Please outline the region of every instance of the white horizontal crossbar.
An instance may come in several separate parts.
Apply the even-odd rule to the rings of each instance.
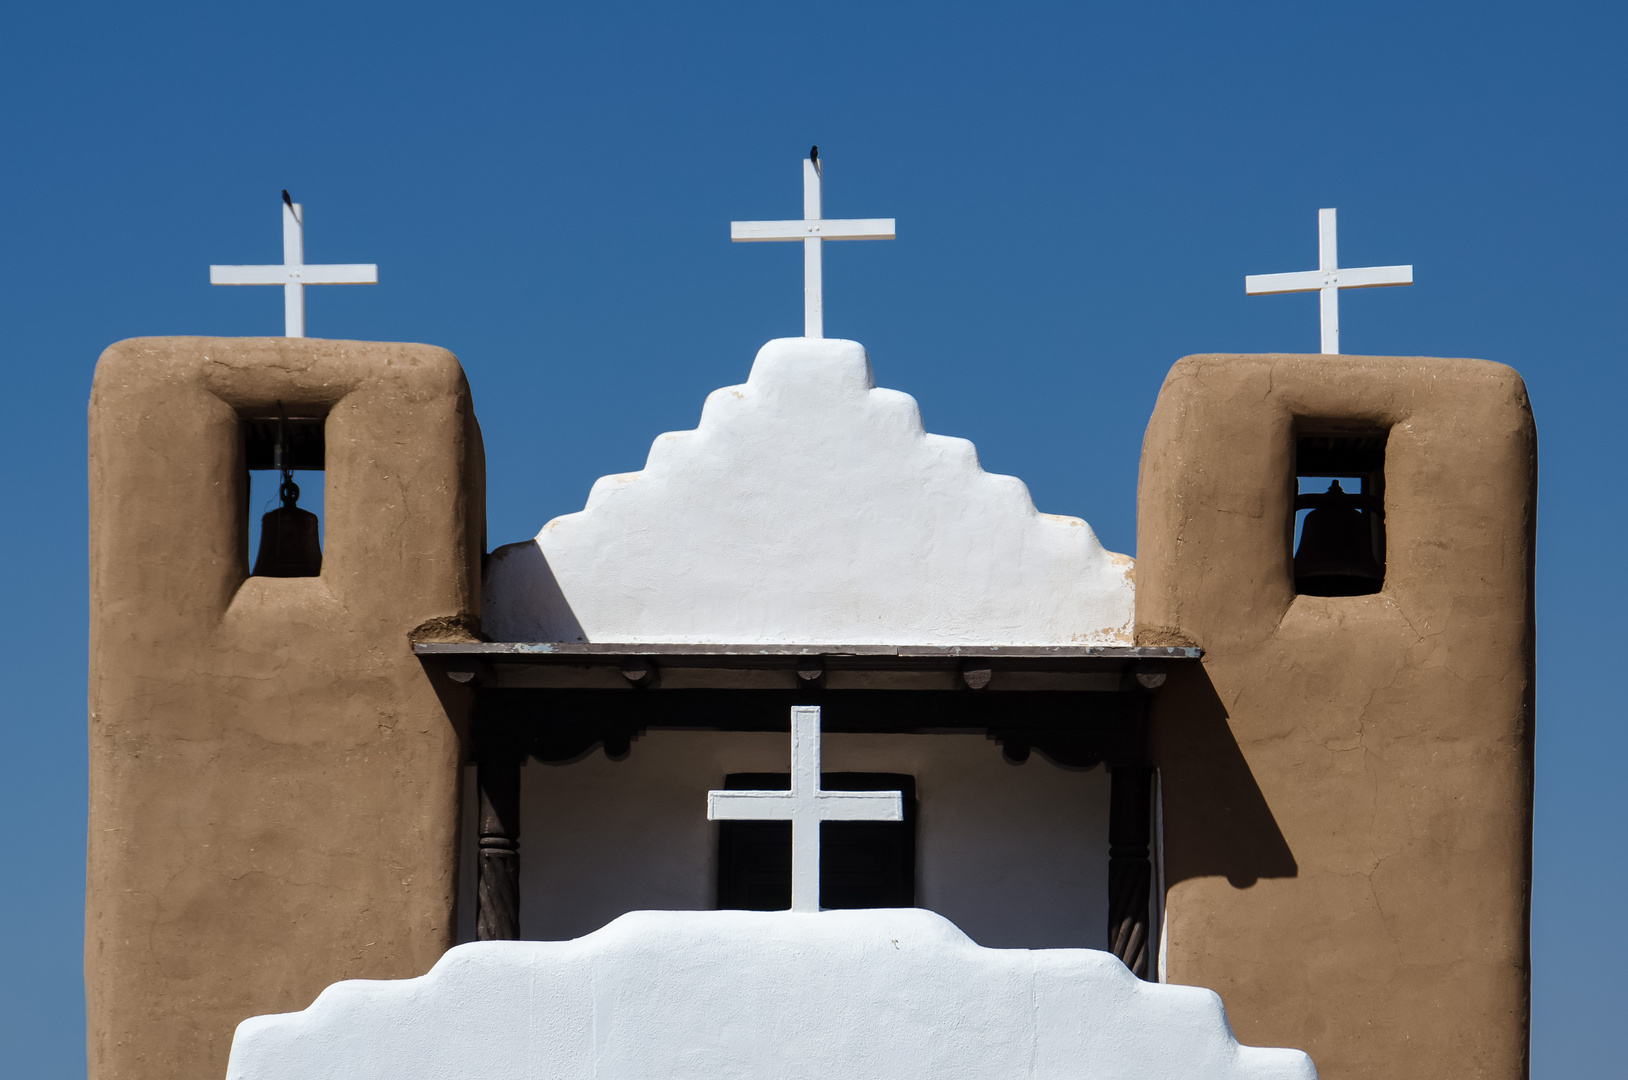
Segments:
[[[350,284],[372,284],[378,281],[377,264],[311,264],[307,265],[210,265],[210,284],[215,285]]]
[[[783,790],[747,790],[715,791],[708,792],[707,817],[708,821],[729,820],[790,820],[795,812],[796,804],[790,792]]]
[[[1411,265],[1401,266],[1373,267],[1335,270],[1331,284],[1343,289],[1398,285],[1411,285],[1413,281],[1413,269]]]
[[[902,794],[897,791],[864,792],[860,791],[818,791],[812,797],[812,803],[805,802],[806,796],[783,790],[730,790],[708,792],[708,820],[790,820],[800,808],[810,809],[818,820],[869,820],[902,821]]]
[[[818,797],[820,819],[825,820],[851,820],[903,821],[902,794],[898,791],[863,792],[853,791],[821,791]]]
[[[1324,287],[1329,273],[1322,271],[1306,271],[1246,276],[1246,294],[1251,295],[1274,294],[1311,291],[1317,291]]]
[[[1256,295],[1319,291],[1328,287],[1344,289],[1413,284],[1412,265],[1402,266],[1375,267],[1295,272],[1246,276],[1246,294]]]
[[[826,219],[731,222],[731,239],[738,242],[803,240],[813,238],[828,240],[872,240],[895,239],[895,218],[883,219]]]

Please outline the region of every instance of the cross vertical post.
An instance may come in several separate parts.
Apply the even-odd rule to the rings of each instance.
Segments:
[[[823,241],[895,239],[895,219],[864,219],[830,220],[823,218],[823,163],[817,158],[817,146],[803,162],[804,198],[804,217],[800,220],[731,222],[731,240],[737,242],[801,240],[803,244],[805,280],[805,338],[823,338]]]
[[[282,215],[283,229],[283,263],[279,265],[210,265],[210,281],[211,285],[283,285],[285,301],[285,337],[302,339],[305,335],[304,287],[308,285],[327,284],[375,284],[378,280],[377,264],[305,264],[303,256],[303,205],[293,202],[285,190],[283,197]]]
[[[1412,265],[1345,269],[1338,268],[1336,208],[1319,209],[1319,268],[1315,271],[1246,276],[1246,295],[1256,295],[1316,291],[1319,297],[1322,354],[1336,355],[1340,352],[1338,294],[1339,289],[1405,285],[1412,285]]]
[[[823,242],[820,236],[813,235],[804,237],[805,303],[805,338],[823,338]],[[803,160],[804,202],[804,221],[822,221],[823,181],[821,164],[811,157]]]
[[[795,813],[800,796],[811,792],[816,799],[820,790],[821,768],[821,747],[820,714],[817,708],[793,709],[792,732],[791,796],[794,812],[792,818],[792,911],[817,911],[819,907],[820,819],[819,814]]]
[[[1319,291],[1321,353],[1335,355],[1339,354],[1338,280],[1330,281],[1330,276],[1338,272],[1336,208],[1319,209],[1319,269],[1324,275],[1325,284]]]
[[[303,268],[303,206],[285,200],[282,209],[284,268]],[[291,273],[291,279],[284,284],[285,306],[285,336],[293,338],[305,337],[304,282],[294,279],[295,275]]]
[[[708,792],[708,820],[789,820],[792,825],[792,912],[815,912],[819,911],[820,827],[823,820],[903,821],[903,805],[901,792],[822,791],[821,786],[821,709],[816,706],[798,706],[791,709],[791,751],[790,790],[714,790]]]

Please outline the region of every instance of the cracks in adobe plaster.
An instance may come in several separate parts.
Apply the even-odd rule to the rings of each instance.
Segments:
[[[1388,861],[1400,856],[1403,852],[1393,851],[1378,858],[1365,870],[1340,871],[1332,869],[1318,870],[1317,875],[1342,879],[1359,878],[1363,880],[1367,888],[1368,896],[1374,910],[1378,915],[1387,936],[1398,951],[1400,963],[1407,964],[1407,954],[1402,942],[1398,938],[1380,900],[1372,879]]]
[[[1453,606],[1449,601],[1448,609],[1442,619],[1443,625],[1441,629],[1427,632],[1421,631],[1398,603],[1389,596],[1385,596],[1386,605],[1389,610],[1394,612],[1415,636],[1419,644],[1423,643],[1434,637],[1438,637],[1446,633],[1452,620]]]
[[[390,528],[390,535],[400,548],[399,539],[405,530],[416,527],[407,488],[398,469],[394,476],[393,489],[396,497],[401,503],[402,512],[396,523]],[[381,479],[387,481],[392,480],[392,474],[384,474]]]
[[[1252,510],[1231,509],[1219,506],[1207,501],[1200,500],[1199,505],[1212,513],[1243,517],[1257,520],[1263,517],[1265,509],[1259,508]]]
[[[1203,942],[1203,954],[1209,957],[1223,959],[1239,967],[1258,970],[1266,967],[1269,962],[1255,954],[1234,952],[1214,946],[1216,939],[1213,935],[1194,933],[1195,939]],[[1180,942],[1177,934],[1173,932],[1170,944],[1172,954],[1185,945],[1189,949],[1193,948],[1191,943]]]

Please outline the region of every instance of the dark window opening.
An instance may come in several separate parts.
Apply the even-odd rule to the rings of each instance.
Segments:
[[[1303,433],[1297,437],[1295,515],[1293,534],[1295,590],[1299,595],[1348,596],[1378,593],[1383,585],[1385,568],[1384,499],[1384,459],[1388,431]]]
[[[243,418],[242,424],[249,481],[245,488],[249,499],[247,549],[253,556],[251,575],[270,577],[295,577],[320,576],[322,557],[322,532],[325,486],[325,450],[323,417],[258,416]]]
[[[821,824],[820,907],[828,909],[915,907],[915,854],[916,802],[913,776],[881,773],[825,773],[821,779],[822,789],[849,791],[900,791],[905,815],[901,822],[826,822]],[[719,826],[718,909],[783,910],[791,907],[791,823],[782,821],[720,821]],[[726,790],[790,790],[790,773],[742,773],[726,776]]]

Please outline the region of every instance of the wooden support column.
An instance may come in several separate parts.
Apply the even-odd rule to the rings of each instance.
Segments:
[[[1149,906],[1152,872],[1150,856],[1152,768],[1144,765],[1124,765],[1111,769],[1108,948],[1139,978],[1149,979]]]
[[[519,913],[520,754],[508,746],[491,748],[476,765],[479,797],[476,934],[477,940],[517,940],[520,936]]]

